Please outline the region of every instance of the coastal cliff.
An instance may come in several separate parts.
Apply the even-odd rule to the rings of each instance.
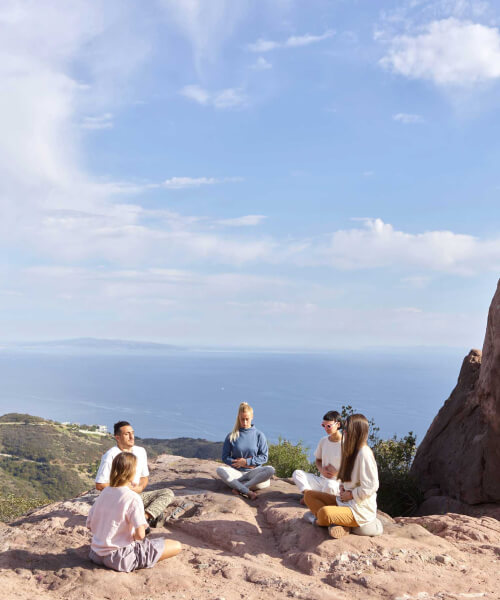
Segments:
[[[452,511],[477,514],[481,512],[500,516],[500,290],[500,281],[489,310],[486,332],[482,351],[472,350],[464,359],[456,387],[433,421],[417,452],[412,467],[412,472],[428,498],[419,511],[426,513]]]

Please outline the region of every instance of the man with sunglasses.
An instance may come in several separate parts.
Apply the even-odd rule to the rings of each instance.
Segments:
[[[336,478],[341,460],[342,424],[341,415],[336,411],[328,411],[323,418],[322,426],[327,434],[325,437],[321,438],[315,451],[315,462],[320,476],[300,470],[295,470],[292,475],[293,481],[302,493],[306,490],[313,490],[338,495],[340,491],[339,487],[340,483]],[[300,502],[303,503],[303,497]]]

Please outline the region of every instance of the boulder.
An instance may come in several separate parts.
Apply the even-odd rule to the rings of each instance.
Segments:
[[[479,350],[471,350],[463,362],[456,387],[433,421],[417,452],[412,467],[412,472],[419,482],[427,500],[437,496],[445,497],[469,505],[500,502],[500,294],[500,281],[490,307],[482,354]]]

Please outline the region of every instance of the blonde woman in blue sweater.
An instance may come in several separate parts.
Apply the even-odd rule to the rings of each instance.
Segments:
[[[226,465],[217,468],[217,475],[232,489],[233,493],[243,495],[253,500],[258,496],[254,490],[268,487],[275,471],[272,466],[264,466],[268,459],[268,445],[265,435],[252,425],[253,415],[253,408],[243,401],[239,406],[236,422],[231,433],[227,435],[223,445],[222,460]]]

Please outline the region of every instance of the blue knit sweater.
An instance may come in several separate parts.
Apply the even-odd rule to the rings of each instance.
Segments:
[[[247,429],[239,428],[239,438],[233,442],[230,441],[230,434],[227,435],[223,445],[222,456],[222,461],[227,465],[232,466],[232,460],[238,458],[246,458],[248,467],[253,467],[260,466],[266,463],[268,459],[268,445],[265,435],[253,426]],[[249,470],[244,468],[237,469],[242,471]]]

